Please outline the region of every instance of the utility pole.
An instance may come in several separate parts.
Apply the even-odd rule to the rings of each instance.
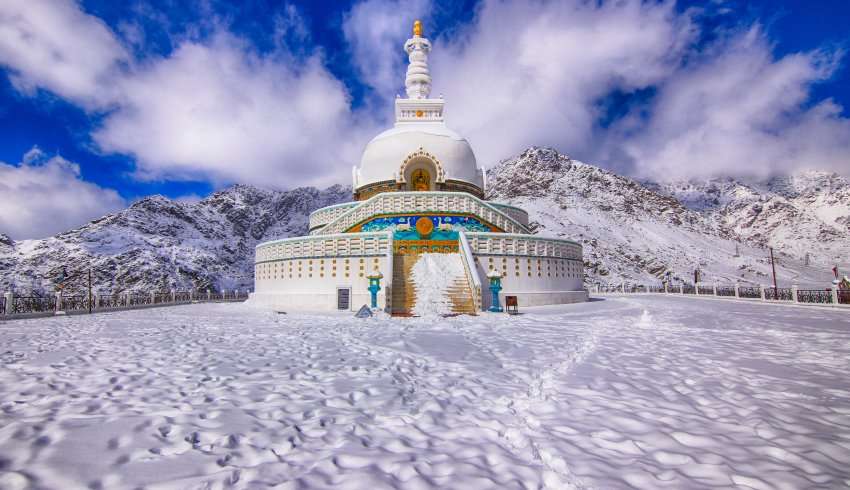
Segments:
[[[772,247],[769,248],[773,275],[774,289],[774,299],[778,301],[778,293],[776,276],[775,263],[773,251]]]
[[[88,272],[88,311],[90,315],[92,312],[92,272],[91,267],[89,267]]]

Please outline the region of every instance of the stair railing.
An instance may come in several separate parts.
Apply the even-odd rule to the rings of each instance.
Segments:
[[[468,282],[473,291],[473,307],[475,312],[482,311],[482,287],[470,246],[465,234],[463,231],[459,231],[459,235],[460,253]]]
[[[393,234],[392,230],[387,232],[388,237],[387,260],[387,273],[385,277],[384,293],[385,299],[385,311],[388,313],[392,313],[392,295],[394,267],[394,257]]]

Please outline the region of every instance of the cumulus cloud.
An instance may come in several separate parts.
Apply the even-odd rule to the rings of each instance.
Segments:
[[[317,55],[297,60],[283,52],[261,57],[241,40],[222,32],[207,43],[185,42],[166,58],[151,61],[149,66],[139,67],[133,75],[120,81],[122,101],[94,133],[94,140],[103,150],[133,155],[138,163],[138,175],[143,178],[207,179],[217,182],[241,182],[280,187],[291,187],[303,184],[325,184],[338,181],[339,170],[356,161],[358,151],[351,142],[364,129],[356,126],[345,87],[328,72]]]
[[[719,40],[702,56],[678,70],[662,82],[655,100],[648,109],[649,117],[645,122],[637,115],[625,118],[609,136],[611,142],[620,139],[626,154],[637,164],[636,173],[651,177],[707,177],[721,175],[745,175],[760,177],[806,168],[850,172],[850,120],[841,117],[841,108],[828,99],[808,106],[812,85],[830,78],[838,62],[838,55],[819,51],[789,55],[778,59],[771,54],[771,44],[758,26],[727,36]]]
[[[376,100],[380,102],[392,101],[396,94],[403,93],[404,74],[406,70],[406,56],[402,49],[402,43],[411,36],[412,22],[417,19],[425,19],[431,6],[429,0],[414,0],[403,4],[397,0],[366,0],[354,5],[344,18],[343,31],[352,53],[353,61],[363,82],[375,90]]]
[[[49,157],[36,147],[26,153],[20,163],[16,165],[0,162],[0,232],[16,239],[38,238],[48,236],[83,224],[92,219],[123,207],[126,203],[114,190],[105,189],[81,179],[79,166],[59,156]]]
[[[758,26],[733,32],[701,32],[706,28],[699,10],[678,11],[672,1],[644,2],[638,0],[531,2],[516,0],[481,0],[470,23],[443,32],[427,29],[434,48],[430,59],[435,94],[445,94],[447,123],[469,139],[483,165],[491,165],[532,145],[549,145],[590,162],[644,177],[683,177],[717,175],[764,175],[809,167],[848,172],[850,124],[834,100],[811,100],[812,85],[829,80],[841,56],[820,51],[776,57],[768,35]],[[413,20],[439,8],[429,1],[367,0],[355,4],[343,17],[343,31],[354,69],[371,91],[364,104],[353,110],[348,88],[331,72],[321,50],[309,45],[309,30],[295,8],[287,7],[276,24],[275,49],[263,52],[211,19],[214,35],[201,39],[173,40],[174,50],[163,56],[133,57],[110,29],[69,0],[9,1],[0,5],[0,62],[10,68],[14,84],[22,90],[45,88],[103,115],[93,133],[94,142],[104,151],[133,155],[139,179],[201,179],[217,183],[244,182],[277,187],[345,182],[366,141],[391,119],[391,101],[403,86],[405,59],[401,46]],[[631,101],[612,119],[608,109],[615,94]]]
[[[99,107],[113,100],[115,95],[111,81],[127,58],[127,53],[108,27],[99,19],[81,11],[75,3],[63,0],[3,0],[0,4],[0,63],[11,69],[10,79],[17,88],[25,92],[31,92],[40,87],[81,104],[88,108]]]
[[[695,28],[688,14],[677,14],[672,3],[627,1],[602,3],[579,1],[548,2],[496,1],[485,0],[472,24],[455,39],[438,38],[434,45],[432,73],[436,90],[446,95],[448,122],[470,139],[480,159],[487,165],[518,152],[528,145],[552,145],[566,152],[588,153],[601,112],[598,101],[613,91],[633,91],[661,82],[675,71],[685,50],[694,38]]]
[[[127,55],[116,35],[69,0],[41,1],[32,4],[15,1],[0,6],[0,61],[10,68],[18,88],[42,88],[82,104],[90,110],[106,110],[99,126],[92,130],[93,140],[102,151],[132,155],[137,162],[136,176],[141,179],[197,179],[219,183],[241,182],[283,188],[307,184],[323,185],[346,180],[347,168],[359,160],[360,147],[377,126],[351,112],[347,88],[328,71],[320,52],[293,52],[286,46],[287,39],[304,40],[307,35],[301,17],[290,7],[276,20],[275,49],[265,54],[218,26],[216,34],[202,41],[175,40],[176,48],[166,56],[121,62]]]

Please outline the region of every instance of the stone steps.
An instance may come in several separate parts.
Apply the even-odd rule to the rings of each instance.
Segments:
[[[397,316],[412,316],[414,307],[416,303],[416,286],[412,277],[412,269],[421,256],[417,255],[395,254],[393,258],[393,279],[391,295],[392,315]],[[477,314],[472,290],[465,276],[450,278],[451,282],[445,292],[452,314],[464,314],[473,315]]]

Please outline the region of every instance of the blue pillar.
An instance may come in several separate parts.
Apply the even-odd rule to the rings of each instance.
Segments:
[[[500,306],[498,293],[502,290],[501,283],[501,277],[493,276],[489,276],[490,284],[490,288],[492,295],[492,303],[488,311],[495,312],[502,312],[503,308]]]
[[[371,294],[371,308],[377,308],[377,293],[381,290],[380,285],[380,280],[383,276],[379,273],[368,276],[369,281],[369,285],[368,289]]]

